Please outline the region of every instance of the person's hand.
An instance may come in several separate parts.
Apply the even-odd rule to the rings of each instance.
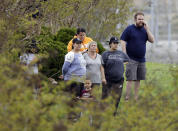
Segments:
[[[84,54],[87,53],[87,50],[85,50],[80,53]]]
[[[64,79],[64,77],[65,76],[61,75],[60,74],[59,79]]]
[[[105,78],[103,79],[102,80],[102,84],[106,85],[107,83]]]
[[[143,21],[144,27],[147,31],[149,27],[148,26],[147,22],[145,21]]]

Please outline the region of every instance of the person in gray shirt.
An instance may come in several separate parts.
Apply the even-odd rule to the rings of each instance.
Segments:
[[[97,43],[94,41],[88,43],[88,49],[87,53],[84,53],[83,55],[86,62],[86,79],[87,79],[91,80],[92,84],[92,87],[96,86],[100,86],[102,82],[106,82],[104,72],[104,70],[101,64],[101,55],[100,55],[96,52],[97,48]]]
[[[109,51],[105,51],[102,55],[102,66],[103,64],[106,80],[106,84],[103,84],[102,93],[102,99],[103,99],[107,98],[109,94],[112,96],[114,101],[115,101],[116,105],[116,109],[114,113],[115,116],[116,114],[118,105],[119,105],[120,100],[122,92],[123,85],[124,79],[123,75],[124,73],[124,62],[129,62],[129,58],[124,52],[117,50],[119,41],[117,37],[111,37],[110,41],[109,42],[110,49]]]

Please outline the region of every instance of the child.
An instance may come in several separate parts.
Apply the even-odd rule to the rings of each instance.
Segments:
[[[90,80],[85,80],[84,86],[84,90],[83,88],[80,99],[92,99],[93,98],[92,95],[92,87],[91,89],[92,84]]]
[[[83,107],[82,112],[80,112],[80,118],[82,116],[84,112],[83,111],[87,109],[89,101],[90,103],[91,101],[89,100],[92,100],[93,102],[94,99],[92,95],[92,90],[91,85],[92,87],[92,82],[91,81],[87,79],[86,81],[85,79],[84,88],[81,93],[81,97],[78,97],[78,99],[83,100],[82,108]],[[90,123],[91,126],[93,121],[92,115],[89,115]]]

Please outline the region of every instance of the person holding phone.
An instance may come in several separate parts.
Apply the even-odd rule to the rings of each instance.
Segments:
[[[145,80],[146,72],[145,62],[146,46],[146,42],[148,41],[152,43],[154,42],[154,37],[149,28],[148,25],[144,19],[144,14],[141,12],[137,12],[134,17],[135,23],[127,27],[122,34],[120,40],[121,38],[121,44],[123,52],[127,53],[128,57],[129,55],[130,60],[126,67],[126,76],[127,80],[126,91],[126,95],[125,99],[128,100],[130,97],[130,91],[133,83],[135,86],[135,100],[138,100],[138,90],[140,86],[140,80]]]

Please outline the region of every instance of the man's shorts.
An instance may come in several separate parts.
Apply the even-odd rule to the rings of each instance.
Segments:
[[[142,63],[134,60],[130,59],[129,63],[126,65],[126,80],[129,81],[144,80],[145,80],[146,76],[146,69],[145,62]]]

